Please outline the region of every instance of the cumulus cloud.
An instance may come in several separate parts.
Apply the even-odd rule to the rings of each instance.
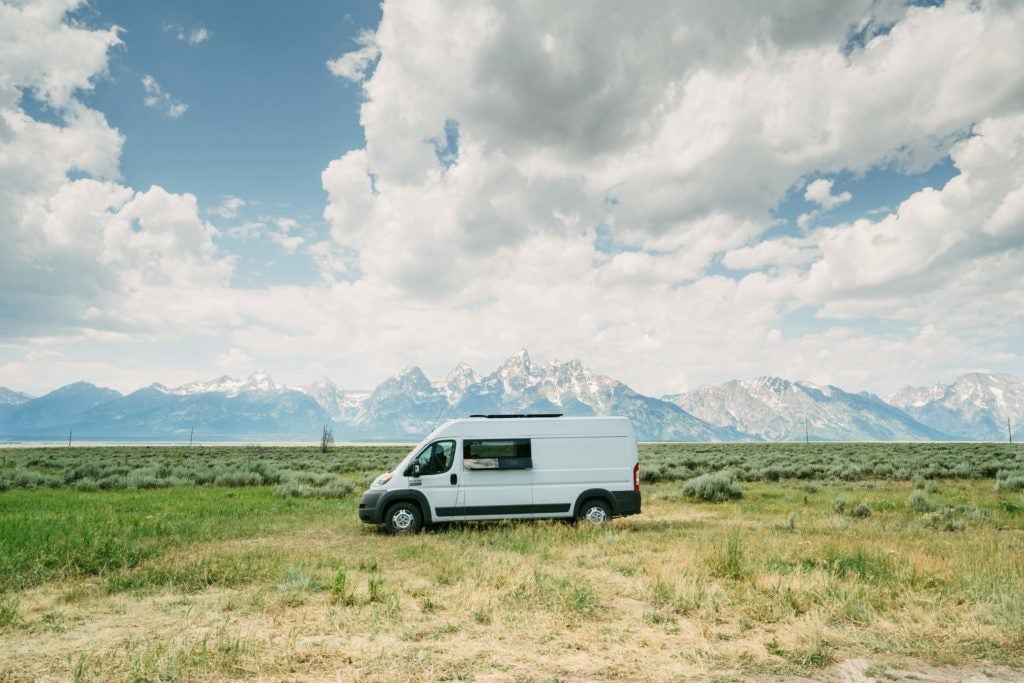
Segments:
[[[158,82],[150,75],[145,75],[141,80],[145,94],[143,102],[148,107],[160,109],[170,118],[179,118],[187,112],[188,105],[181,101],[174,98],[168,93],[164,92]]]
[[[67,26],[56,8],[35,17],[6,5],[0,9],[39,45],[58,44],[52,34],[78,30],[83,63],[69,64],[57,49],[0,56],[14,81],[1,83],[0,229],[9,248],[0,254],[6,335],[77,334],[169,337],[186,330],[223,339],[224,363],[253,358],[310,359],[333,368],[347,386],[371,384],[401,365],[416,364],[437,375],[459,359],[485,369],[524,344],[539,358],[574,356],[649,393],[677,391],[700,382],[769,373],[882,390],[888,381],[935,381],[935,374],[982,363],[1015,363],[1011,340],[1024,338],[1022,247],[1021,113],[1024,109],[1024,7],[1016,3],[951,1],[934,8],[866,0],[827,6],[807,0],[753,10],[743,2],[567,5],[415,1],[384,5],[381,25],[327,65],[332,74],[360,85],[366,144],[331,161],[322,174],[330,236],[314,236],[286,217],[248,215],[243,201],[228,196],[205,216],[238,224],[221,230],[201,217],[192,195],[126,187],[118,180],[120,134],[74,96],[102,75],[119,34]],[[829,179],[886,168],[916,173],[947,157],[960,174],[943,187],[922,189],[885,214],[825,226],[829,211],[852,198]],[[314,286],[231,287],[234,262],[216,246],[223,237],[273,240],[286,253],[307,255],[321,276]],[[17,105],[21,87],[30,87],[62,111],[63,124],[36,122]],[[814,204],[800,234],[779,224],[773,212],[787,195]],[[150,93],[166,112],[163,89]]]
[[[822,257],[814,262],[806,276],[795,285],[795,293],[804,300],[821,305],[823,315],[917,317],[922,306],[949,307],[966,305],[965,297],[978,296],[977,269],[984,268],[988,275],[984,288],[997,284],[999,276],[1006,278],[1002,284],[1014,288],[1021,281],[992,263],[1012,255],[1024,256],[1024,202],[1019,201],[1024,180],[1024,114],[985,119],[977,125],[972,136],[954,145],[949,155],[960,173],[940,189],[928,188],[909,196],[896,211],[876,221],[863,219],[821,231],[816,241]]]
[[[544,311],[585,315],[569,341],[588,358],[611,357],[601,346],[614,341],[673,363],[683,354],[668,351],[679,337],[701,341],[689,350],[698,358],[730,332],[714,321],[737,310],[735,300],[703,316],[692,294],[725,286],[708,273],[716,261],[733,270],[754,271],[736,286],[756,293],[760,317],[750,329],[766,331],[791,309],[808,306],[824,318],[861,311],[883,317],[897,312],[928,325],[950,311],[922,308],[914,292],[892,293],[913,272],[940,280],[967,215],[924,214],[937,206],[926,191],[898,210],[922,230],[892,225],[893,217],[813,230],[814,224],[853,197],[826,178],[844,170],[861,175],[882,166],[910,173],[925,170],[950,153],[963,175],[971,175],[963,148],[1024,104],[1023,46],[1024,8],[1016,4],[951,2],[939,7],[908,7],[895,3],[846,3],[838,10],[800,2],[758,13],[741,4],[624,6],[614,3],[585,11],[550,5],[454,4],[425,1],[385,6],[380,27],[329,67],[339,76],[362,83],[366,99],[361,111],[367,145],[332,162],[322,175],[336,258],[322,260],[337,272],[359,272],[362,291],[401,293],[441,315],[465,309],[514,338],[540,339],[548,335]],[[991,246],[972,245],[955,259],[973,265],[1011,249],[1020,198],[1007,189],[987,214],[974,216]],[[803,196],[817,207],[798,219],[804,236],[762,239],[775,224],[772,209],[811,177]],[[455,162],[440,155],[438,145],[454,126],[458,132]],[[511,296],[529,304],[519,318],[506,307]],[[880,284],[890,288],[887,298],[864,292]],[[731,350],[757,359],[754,346]],[[621,338],[606,330],[630,331]]]
[[[832,189],[834,181],[825,179],[818,179],[808,184],[803,197],[808,201],[816,203],[826,211],[850,201],[853,198],[851,192],[845,191],[837,195],[832,194]]]
[[[17,27],[14,44],[28,48],[0,52],[0,72],[11,74],[2,87],[29,87],[52,106],[59,123],[36,121],[22,109],[17,99],[0,100],[0,238],[9,247],[0,251],[0,315],[4,320],[5,341],[48,333],[61,334],[148,332],[173,329],[184,323],[215,320],[219,313],[206,314],[220,304],[201,293],[227,287],[233,267],[231,259],[218,252],[214,239],[217,229],[201,219],[193,195],[169,193],[157,186],[142,191],[120,184],[119,163],[123,137],[99,112],[84,105],[76,96],[106,74],[106,50],[118,43],[117,30],[92,30],[63,19],[76,3],[37,1],[16,6],[0,5],[4,27]],[[63,41],[72,48],[48,51],[30,49],[36,45],[56,45]],[[67,58],[79,50],[78,59]]]
[[[375,33],[368,31],[361,31],[355,39],[360,48],[354,51],[346,53],[338,58],[327,62],[328,69],[335,75],[356,83],[361,82],[365,77],[366,71],[379,56],[380,52],[375,41]]]

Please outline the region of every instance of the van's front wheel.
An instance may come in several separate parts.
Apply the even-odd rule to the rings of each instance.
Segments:
[[[580,508],[577,518],[581,521],[587,522],[594,526],[600,526],[606,523],[611,517],[611,512],[607,504],[600,500],[594,499],[585,502]]]
[[[401,502],[390,506],[385,515],[384,522],[385,530],[391,534],[409,534],[418,532],[422,526],[422,516],[417,506],[411,503]]]

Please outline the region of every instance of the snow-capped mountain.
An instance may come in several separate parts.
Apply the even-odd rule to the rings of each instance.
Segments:
[[[126,395],[82,382],[66,386],[39,398],[27,401],[0,415],[0,437],[24,439],[61,439],[71,429],[77,438],[149,440],[187,439],[193,430],[202,439],[295,439],[312,440],[322,427],[332,421],[314,399],[304,394],[278,385],[264,372],[258,372],[243,381],[224,376],[208,382],[195,382],[173,389],[154,384]]]
[[[14,436],[34,434],[41,429],[50,431],[55,436],[66,436],[69,428],[80,421],[82,415],[122,398],[122,394],[114,390],[98,387],[88,382],[77,382],[57,389],[40,397],[23,402],[4,411],[0,416],[0,434]]]
[[[327,377],[307,385],[298,387],[297,390],[313,398],[335,422],[347,422],[352,420],[357,414],[362,404],[370,395],[370,391],[340,389]]]
[[[629,416],[640,440],[691,441],[750,440],[804,440],[805,428],[811,440],[931,440],[951,438],[1005,440],[1006,418],[1011,419],[1015,440],[1024,440],[1024,379],[979,373],[961,376],[951,385],[901,389],[885,402],[870,393],[853,394],[836,387],[769,377],[704,386],[687,393],[657,398],[641,395],[618,380],[592,372],[578,360],[535,365],[524,349],[484,376],[462,362],[441,379],[432,382],[418,367],[406,368],[370,391],[343,390],[326,378],[294,390],[277,383],[263,370],[241,380],[227,376],[168,388],[157,383],[126,395],[79,381],[34,399],[10,390],[0,390],[0,439],[60,439],[73,429],[76,438],[164,440],[187,439],[194,429],[197,440],[317,440],[323,425],[332,425],[338,440],[418,440],[444,419],[477,414],[546,413]]]
[[[558,362],[535,367],[525,349],[508,359],[492,373],[481,377],[466,365],[460,364],[442,381],[431,383],[418,367],[407,369],[381,384],[361,407],[352,425],[358,434],[374,434],[384,438],[406,438],[428,432],[441,420],[452,417],[480,414],[562,413],[568,415],[626,415],[632,419],[639,438],[647,440],[718,440],[742,437],[733,430],[717,428],[693,417],[675,405],[638,394],[620,382],[585,369],[579,361]]]
[[[469,387],[479,382],[481,378],[467,363],[459,363],[441,380],[432,383],[435,388],[445,396],[450,405],[455,405],[460,401]]]
[[[703,386],[691,392],[664,397],[700,418],[715,425],[726,427],[770,441],[826,440],[830,441],[931,440],[948,438],[945,434],[921,424],[906,414],[870,394],[852,394],[830,385],[823,386],[801,381],[795,382],[773,377],[763,377],[755,379]]]
[[[269,393],[287,390],[284,385],[277,385],[267,372],[259,370],[244,380],[237,379],[226,375],[207,381],[196,381],[171,389],[166,388],[161,385],[152,385],[156,389],[172,395],[194,395],[208,393],[221,393],[232,397],[247,392],[258,392]]]
[[[1008,419],[1015,441],[1024,439],[1024,379],[1004,374],[968,373],[959,376],[952,384],[936,384],[931,387],[904,387],[888,397],[887,402],[905,411],[921,422],[935,429],[966,439],[1002,441],[1008,439],[1007,424]]]
[[[11,390],[4,387],[0,387],[0,406],[16,406],[31,400],[33,397],[27,394]]]

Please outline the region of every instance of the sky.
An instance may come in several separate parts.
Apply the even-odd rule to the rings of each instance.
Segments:
[[[887,394],[904,385],[931,385],[970,371],[1024,373],[1024,3],[855,1],[578,3],[408,0],[392,3],[338,2],[152,3],[129,0],[0,0],[0,386],[38,395],[79,379],[128,392],[156,381],[168,385],[265,369],[279,382],[298,387],[327,375],[341,388],[371,388],[407,365],[438,379],[460,361],[486,373],[523,347],[537,363],[573,359],[650,395],[682,392],[702,384],[771,375]]]

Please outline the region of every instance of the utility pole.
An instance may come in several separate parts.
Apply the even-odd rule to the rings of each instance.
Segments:
[[[1007,416],[1007,421],[1008,439],[1010,444],[1014,443],[1013,442],[1012,439],[1012,435],[1010,418],[1008,417]]]
[[[808,422],[807,418],[805,418],[805,443],[809,445],[809,433]]]
[[[71,445],[73,428],[69,428],[69,434],[68,443],[68,447],[72,446]]]
[[[189,446],[191,447],[193,442],[193,438],[194,428],[195,427],[190,428],[190,435]]]

